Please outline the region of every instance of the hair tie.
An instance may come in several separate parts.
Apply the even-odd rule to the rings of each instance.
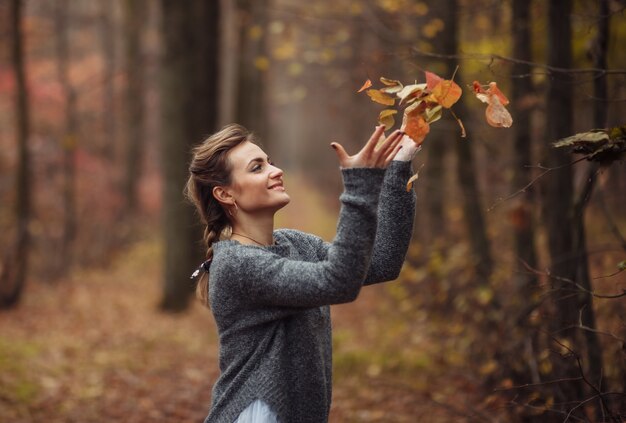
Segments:
[[[199,276],[200,272],[208,273],[209,272],[211,259],[207,259],[209,260],[204,261],[193,273],[190,278],[192,280]]]

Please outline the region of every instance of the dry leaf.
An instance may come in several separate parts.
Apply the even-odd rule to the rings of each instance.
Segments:
[[[496,82],[490,82],[489,85],[488,93],[497,96],[501,104],[505,106],[509,104],[509,100],[508,99],[499,89]]]
[[[411,176],[407,183],[406,187],[406,191],[409,192],[412,188],[414,181],[416,181],[418,179],[419,175],[420,174],[416,173],[415,174]]]
[[[431,72],[425,71],[426,83],[428,91],[431,91],[444,79]]]
[[[398,85],[402,86],[402,84],[400,81],[396,80],[389,79],[384,77],[381,77],[380,80],[384,85],[389,86],[394,86]]]
[[[451,80],[442,80],[431,90],[431,96],[433,96],[441,106],[448,109],[459,100],[462,94],[462,90],[458,84]]]
[[[380,89],[380,91],[389,94],[394,94],[399,92],[403,89],[403,85],[400,81],[396,80],[386,79],[388,78],[381,77],[380,80],[386,86]]]
[[[370,79],[367,79],[363,85],[357,92],[359,93],[372,86],[372,83]]]
[[[393,115],[398,113],[397,110],[391,109],[386,109],[382,111],[381,111],[379,115],[378,122],[383,125],[384,125],[387,130],[394,126],[395,122],[394,116]]]
[[[426,84],[412,84],[403,87],[401,91],[397,93],[397,97],[400,98],[399,104],[406,102],[410,98],[418,98],[426,88]]]
[[[387,94],[384,93],[379,90],[373,89],[368,89],[366,92],[370,97],[373,101],[377,102],[377,103],[389,106],[393,106],[395,103],[395,99]]]
[[[490,82],[486,89],[477,81],[473,81],[473,90],[477,98],[481,101],[488,104],[487,108],[485,112],[487,123],[494,127],[510,127],[513,121],[511,116],[507,109],[504,106],[510,102],[498,88],[496,82]]]
[[[508,111],[501,103],[498,96],[494,95],[490,96],[491,100],[485,112],[486,118],[488,124],[494,127],[510,127],[512,124],[512,117]]]
[[[419,168],[414,175],[411,176],[407,182],[406,187],[406,191],[408,192],[410,191],[412,187],[414,182],[418,179],[420,170],[424,165],[423,163]]]
[[[401,129],[418,145],[421,145],[426,136],[430,132],[430,127],[422,115],[419,111],[414,111],[406,114],[405,112]]]

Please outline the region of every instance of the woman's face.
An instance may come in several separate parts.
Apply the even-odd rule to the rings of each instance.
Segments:
[[[243,142],[229,152],[228,159],[231,166],[231,185],[227,189],[236,202],[238,208],[246,212],[265,211],[276,211],[288,204],[290,199],[284,188],[282,179],[283,171],[273,165],[265,152],[256,144],[249,142]]]

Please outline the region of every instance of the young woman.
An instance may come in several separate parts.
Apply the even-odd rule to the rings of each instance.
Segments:
[[[377,127],[363,149],[351,157],[338,143],[331,143],[338,157],[344,184],[336,236],[330,244],[313,235],[290,229],[274,230],[274,214],[291,201],[282,180],[283,173],[254,141],[253,135],[240,125],[228,125],[194,148],[185,194],[193,203],[206,227],[204,237],[207,248],[207,259],[192,277],[204,272],[197,286],[198,296],[212,309],[220,339],[219,364],[221,374],[213,389],[211,408],[205,422],[327,422],[331,403],[331,329],[329,305],[349,302],[356,299],[362,286],[395,279],[399,274],[410,240],[415,209],[415,194],[404,189],[412,171],[410,161],[417,148],[410,138],[396,130],[382,141],[384,126]]]

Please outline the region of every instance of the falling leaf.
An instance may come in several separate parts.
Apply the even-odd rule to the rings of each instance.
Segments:
[[[431,96],[433,96],[441,106],[448,109],[460,99],[462,92],[460,86],[451,80],[442,80],[431,90]]]
[[[415,174],[411,176],[407,182],[406,187],[406,191],[408,192],[410,191],[412,187],[414,182],[419,178],[419,173],[424,164],[422,164]],[[418,148],[421,149],[421,147]]]
[[[383,125],[384,125],[386,129],[389,129],[394,126],[395,122],[394,116],[393,115],[398,113],[397,110],[391,109],[386,109],[382,111],[381,111],[379,115],[378,122]]]
[[[356,92],[360,92],[359,93],[372,86],[372,83],[370,79],[367,79],[360,89]]]
[[[486,89],[477,81],[473,81],[473,90],[477,98],[481,101],[488,104],[487,108],[485,112],[487,123],[494,127],[510,127],[512,124],[512,118],[509,112],[504,106],[510,102],[498,88],[496,82],[490,82]]]
[[[419,175],[420,174],[416,173],[415,174],[411,176],[407,183],[406,187],[406,191],[409,192],[411,189],[413,185],[414,181],[415,181],[418,179]]]
[[[438,105],[432,108],[426,108],[424,111],[426,123],[427,122],[430,124],[442,118],[442,112],[443,108],[442,105]]]
[[[402,86],[401,82],[397,80],[393,80],[383,77],[381,77],[380,80],[384,85],[389,86],[394,86],[398,85]]]
[[[421,145],[426,136],[430,132],[430,127],[422,115],[422,114],[417,111],[412,112],[404,114],[403,122],[401,128],[417,145]]]
[[[497,96],[500,101],[501,104],[505,106],[509,104],[509,101],[507,97],[501,92],[497,86],[496,82],[490,82],[489,84],[489,88],[488,92],[492,95],[493,95]]]
[[[485,112],[486,118],[488,124],[494,127],[510,127],[512,124],[512,118],[510,114],[506,108],[502,104],[499,99],[495,94],[490,97],[490,102]]]
[[[426,71],[423,73],[425,73],[427,89],[431,91],[433,90],[435,86],[439,84],[444,79],[431,72]]]
[[[389,106],[394,106],[395,102],[394,98],[384,93],[379,90],[373,89],[368,89],[366,92],[370,97],[373,101],[377,102],[377,103]]]
[[[407,101],[407,99],[412,97],[417,99],[420,95],[427,87],[425,83],[420,84],[413,84],[405,86],[401,91],[397,93],[397,97],[400,98],[400,104]]]
[[[395,94],[399,92],[403,89],[403,85],[400,81],[396,80],[389,79],[381,76],[380,81],[386,86],[380,89],[380,91],[384,93],[391,94]]]
[[[403,89],[403,85],[400,81],[396,80],[392,80],[387,78],[381,77],[380,80],[387,87],[380,88],[382,92],[390,94],[394,94],[399,92]]]

